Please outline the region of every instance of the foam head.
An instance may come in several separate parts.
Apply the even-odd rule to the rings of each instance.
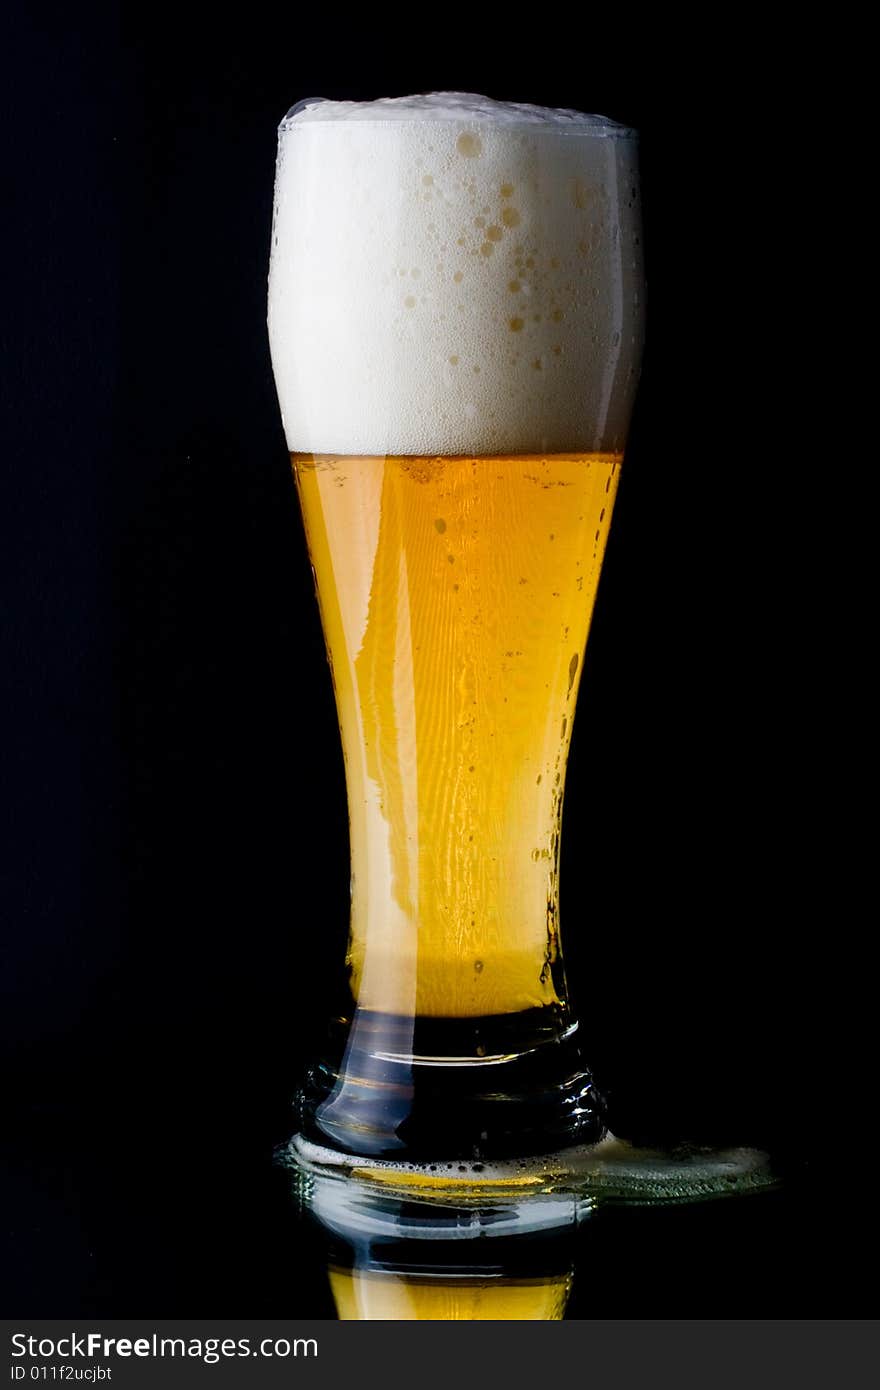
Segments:
[[[269,328],[272,359],[288,447],[296,452],[413,455],[617,451],[623,448],[641,355],[641,260],[635,133],[600,116],[493,101],[468,94],[439,93],[364,103],[305,102],[292,110],[280,126],[269,283]]]

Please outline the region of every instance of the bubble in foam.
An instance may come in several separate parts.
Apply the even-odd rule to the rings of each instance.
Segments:
[[[269,288],[269,327],[273,364],[288,444],[294,451],[352,454],[440,454],[614,450],[622,447],[638,370],[642,334],[637,289],[641,275],[634,134],[606,118],[459,93],[442,93],[361,103],[305,101],[291,111],[280,126]],[[458,362],[473,364],[466,374],[449,370]]]

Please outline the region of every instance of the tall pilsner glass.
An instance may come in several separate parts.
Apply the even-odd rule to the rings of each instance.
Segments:
[[[337,1153],[408,1160],[514,1157],[596,1140],[604,1133],[603,1108],[583,1059],[566,985],[560,938],[558,864],[565,767],[585,648],[640,363],[642,281],[635,135],[605,118],[449,94],[359,104],[307,101],[280,126],[269,294],[269,326],[274,373],[303,514],[332,674],[345,759],[351,838],[352,903],[346,977],[331,1035],[302,1088],[301,1126],[306,1139]]]

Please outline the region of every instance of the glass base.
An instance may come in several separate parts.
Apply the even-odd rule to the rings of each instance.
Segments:
[[[279,1153],[279,1161],[295,1170],[301,1183],[320,1178],[355,1179],[361,1190],[452,1204],[484,1203],[488,1198],[514,1200],[542,1194],[573,1194],[583,1210],[602,1204],[650,1206],[710,1200],[771,1189],[779,1184],[780,1176],[768,1154],[753,1148],[707,1149],[684,1145],[666,1150],[638,1148],[608,1133],[600,1142],[569,1147],[554,1153],[508,1160],[411,1162],[356,1157],[325,1147],[298,1133]]]
[[[560,1005],[508,1015],[456,1019],[408,1017],[358,1009],[350,1024],[341,1019],[321,1061],[311,1068],[298,1099],[299,1129],[313,1143],[359,1158],[425,1163],[441,1152],[458,1162],[504,1159],[597,1142],[605,1131],[605,1106],[581,1057],[576,1025]]]

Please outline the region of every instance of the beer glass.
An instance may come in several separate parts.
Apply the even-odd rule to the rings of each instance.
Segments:
[[[635,132],[604,118],[451,93],[359,104],[310,101],[295,107],[280,126],[269,284],[269,329],[274,374],[313,567],[344,749],[350,824],[352,895],[349,945],[330,1033],[302,1088],[300,1126],[306,1141],[332,1154],[424,1164],[505,1160],[600,1140],[604,1109],[582,1054],[565,978],[560,931],[558,865],[565,770],[584,652],[618,482],[642,349],[642,274]]]

